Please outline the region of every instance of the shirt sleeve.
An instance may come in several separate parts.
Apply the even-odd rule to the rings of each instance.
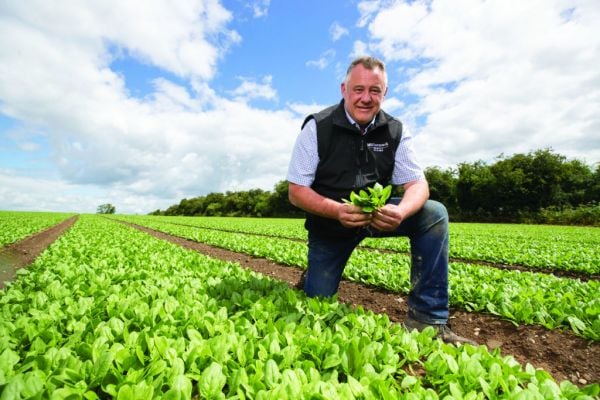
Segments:
[[[426,180],[425,175],[418,162],[416,154],[412,146],[412,135],[406,128],[402,134],[401,139],[395,154],[395,163],[392,175],[392,184],[397,185],[402,185],[413,181]]]
[[[303,186],[311,186],[314,181],[319,160],[316,127],[316,123],[314,119],[310,119],[303,128],[296,139],[289,165],[286,179],[292,183]]]

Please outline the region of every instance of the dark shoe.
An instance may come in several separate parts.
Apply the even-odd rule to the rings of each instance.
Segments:
[[[458,335],[451,330],[448,324],[429,324],[418,321],[411,318],[407,317],[404,323],[405,328],[410,331],[414,330],[421,331],[428,327],[432,327],[436,332],[436,337],[442,339],[444,342],[458,345],[465,344],[470,344],[474,346],[478,345],[475,341]]]

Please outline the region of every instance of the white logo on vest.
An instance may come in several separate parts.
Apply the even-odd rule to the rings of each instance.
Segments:
[[[367,143],[367,146],[371,151],[376,152],[383,152],[389,147],[389,143],[387,142],[383,143]]]

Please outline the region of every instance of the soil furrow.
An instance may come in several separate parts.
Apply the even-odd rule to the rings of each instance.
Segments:
[[[76,222],[78,216],[73,216],[60,223],[40,232],[14,243],[0,249],[0,289],[5,288],[5,282],[11,281],[15,279],[17,270],[30,264],[52,243]]]
[[[568,380],[578,385],[600,382],[600,343],[591,343],[571,333],[557,330],[549,330],[543,327],[527,325],[516,326],[512,323],[490,315],[455,310],[451,310],[451,326],[454,331],[492,349],[499,348],[503,355],[511,355],[521,363],[529,363],[550,373],[557,381]],[[162,239],[215,258],[238,263],[244,267],[285,282],[292,288],[298,284],[303,269],[280,265],[264,258],[258,258],[174,236],[127,222],[128,225]],[[403,322],[407,312],[406,297],[377,288],[342,280],[339,291],[339,300],[353,306],[359,306],[377,313],[386,313],[393,322]]]
[[[485,261],[466,258],[450,257],[449,261],[478,265],[482,265],[494,268],[509,270],[518,270],[522,272],[528,272],[552,275],[563,278],[578,279],[584,282],[591,280],[600,280],[600,274],[587,274],[583,272],[573,271],[554,268],[544,268],[513,264],[507,264],[496,262]],[[240,234],[288,240],[298,242],[304,242],[307,240],[291,237],[283,237],[265,233],[253,233],[242,231],[206,227],[174,222],[167,222],[169,224],[214,231],[236,234]],[[386,249],[382,249],[365,246],[359,246],[359,248],[371,251],[378,251],[384,253],[399,253],[398,251]]]

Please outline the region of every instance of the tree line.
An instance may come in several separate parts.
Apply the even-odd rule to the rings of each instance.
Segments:
[[[510,157],[500,155],[493,164],[487,164],[482,162],[462,163],[456,168],[441,169],[436,167],[426,169],[426,176],[430,185],[431,197],[444,203],[455,220],[475,221],[526,222],[546,222],[569,223],[569,221],[556,221],[550,216],[561,214],[574,216],[574,211],[579,211],[581,221],[570,222],[588,224],[593,221],[600,222],[600,164],[596,163],[595,170],[579,160],[571,160],[547,148],[524,154],[516,154]]]
[[[228,191],[224,193],[214,193],[189,199],[182,199],[179,204],[171,206],[163,211],[157,210],[149,214],[158,215],[208,216],[269,217],[299,217],[304,215],[302,211],[290,204],[288,200],[288,181],[280,181],[275,186],[273,191],[267,191],[260,189],[254,189],[246,191]]]
[[[448,209],[452,221],[464,221],[563,223],[600,225],[600,164],[596,163],[595,169],[579,160],[570,160],[548,148],[524,154],[516,154],[509,157],[501,155],[491,164],[480,161],[459,164],[454,168],[429,167],[424,171],[430,187],[430,198],[442,202]],[[288,186],[286,181],[279,181],[273,191],[253,190],[210,194],[189,199],[185,199],[163,211],[157,210],[151,213],[155,215],[278,217],[300,217],[304,213],[290,204],[288,200]],[[401,195],[400,188],[395,195]]]

